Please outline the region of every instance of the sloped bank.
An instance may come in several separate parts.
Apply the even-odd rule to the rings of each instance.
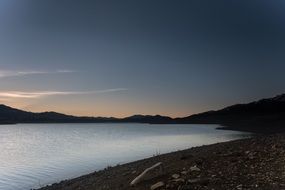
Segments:
[[[68,180],[39,189],[41,190],[124,190],[129,189],[138,190],[161,189],[185,190],[200,189],[213,189],[222,190],[235,189],[239,190],[244,189],[285,189],[285,135],[281,134],[280,135],[262,136],[253,137],[248,139],[238,140],[193,148],[186,150],[166,154],[126,164],[113,167],[74,179]],[[152,171],[137,184],[131,187],[130,183],[146,169],[160,162],[162,163],[162,169]]]

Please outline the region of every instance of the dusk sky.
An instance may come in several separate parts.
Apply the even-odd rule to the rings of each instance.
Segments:
[[[236,103],[243,103],[284,93],[285,83],[285,0],[171,0],[89,0],[0,0],[0,103],[31,111],[54,111],[77,115],[125,117],[134,114],[158,114],[176,117],[224,107]]]

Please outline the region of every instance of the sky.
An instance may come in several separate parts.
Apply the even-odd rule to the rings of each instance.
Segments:
[[[124,117],[135,114],[158,114],[176,117],[186,116],[208,110],[215,110],[236,103],[243,103],[284,93],[285,85],[285,42],[285,1],[281,0],[268,1],[264,0],[139,0],[0,0],[0,103],[30,111],[55,111],[76,115]]]

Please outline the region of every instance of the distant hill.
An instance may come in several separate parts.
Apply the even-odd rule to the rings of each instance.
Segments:
[[[37,113],[29,112],[9,107],[9,106],[4,105],[0,105],[0,123],[84,123],[109,122],[115,120],[115,118],[92,117],[78,117],[59,113],[53,112],[47,112]]]
[[[265,99],[245,104],[237,104],[215,111],[210,111],[181,118],[174,118],[158,115],[135,115],[125,118],[103,117],[80,117],[69,115],[53,112],[47,112],[37,113],[29,112],[9,107],[5,105],[0,105],[0,123],[4,124],[11,123],[111,123],[138,123],[161,124],[221,124],[227,129],[258,132],[285,132],[285,94],[271,98]]]
[[[272,98],[264,99],[246,104],[239,104],[227,107],[223,109],[215,111],[210,111],[198,114],[192,115],[188,117],[174,119],[176,123],[185,123],[208,124],[223,124],[226,128],[239,130],[260,132],[285,131],[285,94]]]
[[[134,116],[127,117],[119,120],[122,122],[126,122],[139,123],[149,123],[166,124],[173,123],[174,121],[174,119],[170,117],[158,115],[153,115],[155,116],[149,115],[132,115]]]
[[[4,105],[0,105],[0,123],[4,124],[23,123],[108,123],[109,122],[118,123],[170,123],[173,119],[169,117],[157,115],[153,116],[149,115],[136,115],[124,118],[104,117],[81,117],[69,115],[64,114],[55,112],[45,112],[39,113],[29,112],[17,109]]]

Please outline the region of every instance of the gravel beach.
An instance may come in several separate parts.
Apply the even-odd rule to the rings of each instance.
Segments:
[[[40,190],[125,190],[129,189],[136,190],[190,190],[195,189],[208,190],[225,190],[234,189],[238,190],[255,189],[273,190],[285,189],[285,135],[281,134],[280,135],[256,136],[251,138],[198,147],[157,156],[134,162],[109,168],[80,177],[41,188]],[[134,186],[130,186],[130,183],[146,169],[160,162],[162,166],[151,171]]]

